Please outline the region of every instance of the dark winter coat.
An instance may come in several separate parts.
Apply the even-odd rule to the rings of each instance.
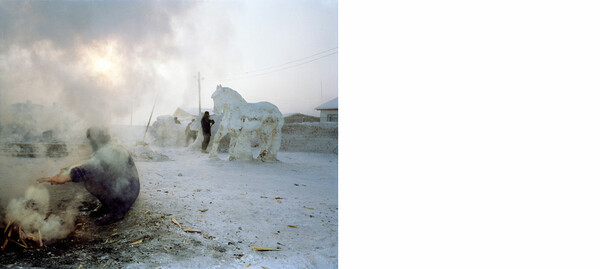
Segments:
[[[210,135],[211,133],[211,126],[216,122],[213,120],[209,119],[209,116],[205,115],[204,115],[201,120],[201,123],[203,134],[207,134]]]
[[[121,219],[134,203],[139,194],[140,186],[138,172],[131,156],[125,148],[117,144],[110,143],[110,137],[105,130],[97,129],[89,129],[87,133],[88,138],[93,150],[93,155],[89,160],[70,169],[70,175],[72,182],[83,182],[87,190],[93,195],[98,198],[107,214],[104,221],[107,222],[113,222]]]

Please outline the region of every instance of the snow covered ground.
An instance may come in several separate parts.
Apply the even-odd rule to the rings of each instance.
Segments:
[[[218,159],[210,159],[207,154],[180,148],[157,148],[156,151],[168,156],[174,161],[158,162],[137,162],[142,180],[142,194],[132,214],[150,211],[167,213],[185,228],[199,230],[213,238],[214,243],[225,247],[225,251],[214,257],[215,250],[196,248],[197,255],[184,260],[167,253],[162,253],[149,260],[139,261],[132,265],[143,267],[170,266],[184,266],[194,267],[201,264],[227,267],[243,267],[248,264],[253,268],[264,266],[268,268],[337,268],[338,197],[337,192],[337,154],[281,152],[277,163],[242,162],[228,162],[226,154],[221,154]],[[185,239],[202,238],[201,234],[187,233],[174,228],[173,232]],[[258,252],[253,250],[249,245],[272,248],[280,248],[281,251]],[[173,225],[170,220],[164,225]]]
[[[177,268],[338,268],[338,155],[333,153],[279,151],[278,162],[265,163],[256,161],[228,161],[228,153],[219,153],[217,158],[209,158],[207,153],[182,147],[133,146],[140,136],[139,128],[131,133],[123,132],[115,136],[134,154],[141,181],[140,196],[124,220],[107,226],[95,227],[87,212],[95,207],[95,197],[88,196],[80,208],[76,229],[71,236],[50,245],[34,249],[5,251],[0,257],[0,265],[15,267],[74,267]],[[62,185],[45,185],[50,192],[54,213],[60,213],[62,207],[77,193],[86,192],[79,183],[67,183]],[[46,165],[46,171],[31,171],[46,161],[41,158],[4,158],[14,160],[19,166],[37,176],[55,172]],[[63,167],[78,155],[72,153],[69,158],[50,160],[51,167]],[[257,251],[252,246],[274,249],[270,251]],[[254,147],[254,155],[259,154]]]

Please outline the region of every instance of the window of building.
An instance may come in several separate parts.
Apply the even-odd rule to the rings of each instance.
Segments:
[[[328,114],[327,117],[327,122],[338,122],[338,114]]]

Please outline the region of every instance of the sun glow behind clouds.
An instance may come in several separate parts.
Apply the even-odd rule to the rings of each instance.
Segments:
[[[96,79],[98,83],[103,84],[107,83],[112,86],[116,86],[123,83],[123,79],[121,65],[121,61],[122,57],[119,53],[117,40],[109,40],[107,41],[99,41],[83,47],[80,50],[81,58],[87,72]]]
[[[105,74],[109,72],[113,65],[110,61],[104,58],[99,58],[94,61],[94,69],[96,72]]]

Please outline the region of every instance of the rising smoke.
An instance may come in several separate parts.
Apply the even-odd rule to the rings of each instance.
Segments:
[[[136,107],[152,102],[160,91],[166,99],[170,89],[180,77],[173,78],[170,73],[191,49],[181,49],[181,40],[190,40],[185,31],[174,27],[186,26],[187,12],[205,3],[185,1],[3,1],[0,10],[0,146],[7,142],[33,142],[45,131],[53,131],[54,137],[64,142],[79,143],[85,142],[85,131],[89,126],[109,125],[119,119],[128,118]],[[64,215],[52,215],[45,209],[48,202],[46,189],[35,183],[35,179],[53,175],[60,169],[76,161],[71,156],[64,159],[34,158],[23,161],[0,151],[0,223],[8,218],[22,219],[25,223],[27,218],[14,212],[23,212],[37,223],[29,227],[61,237],[61,232],[50,227],[68,228],[71,220],[66,211]],[[27,201],[33,201],[42,206],[33,211],[26,209]],[[219,35],[228,36],[227,31],[221,31]],[[191,68],[187,62],[184,67]]]
[[[0,89],[0,108],[14,103],[30,100],[34,103],[49,105],[54,103],[67,108],[83,120],[107,122],[128,117],[137,106],[144,105],[147,113],[159,93],[163,104],[167,100],[178,103],[192,99],[188,94],[196,94],[197,86],[195,76],[200,69],[223,69],[232,59],[226,55],[232,54],[228,45],[232,30],[228,19],[230,11],[229,6],[193,1],[11,1],[0,4]]]
[[[161,78],[156,66],[175,54],[172,30],[168,21],[184,12],[189,4],[165,2],[119,1],[98,2],[94,1],[5,1],[0,6],[0,84],[0,144],[7,142],[32,142],[31,137],[39,137],[43,131],[51,130],[57,138],[63,141],[79,138],[76,142],[81,142],[86,128],[93,125],[106,125],[115,119],[129,114],[136,103],[134,99],[152,98]],[[10,167],[4,158],[0,175],[0,197],[12,196],[15,190],[23,191],[25,171],[19,171],[18,167]],[[28,168],[40,172],[43,165]],[[0,199],[0,206],[5,205],[7,199]],[[18,103],[25,104],[20,107],[14,107]],[[54,167],[54,171],[62,167]]]
[[[15,1],[3,3],[0,7],[0,31],[3,37],[0,41],[0,85],[2,105],[29,100],[35,103],[48,105],[55,103],[67,108],[83,120],[94,122],[107,122],[116,117],[122,117],[130,113],[133,99],[150,98],[145,95],[157,92],[161,77],[157,66],[175,56],[177,52],[173,38],[173,30],[170,25],[171,18],[180,15],[186,8],[186,3],[127,1],[101,2],[90,1],[78,2]]]
[[[79,194],[70,200],[66,208],[58,213],[51,213],[49,192],[44,185],[33,185],[26,189],[24,196],[11,200],[7,206],[6,215],[7,220],[18,225],[25,233],[28,237],[32,237],[47,243],[57,239],[62,239],[68,236],[74,229],[79,203],[83,200],[83,195]]]

